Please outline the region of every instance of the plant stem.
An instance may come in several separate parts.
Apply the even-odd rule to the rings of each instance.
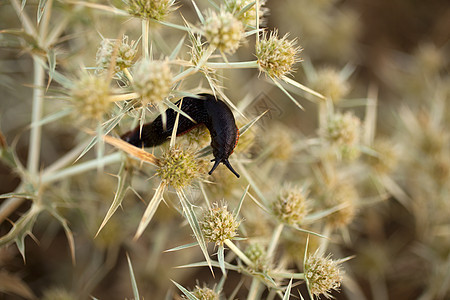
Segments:
[[[124,68],[126,69],[123,69],[124,73],[131,83],[135,82],[134,81],[134,80],[131,73],[130,72],[128,68]]]
[[[216,69],[232,69],[251,68],[258,68],[258,64],[256,60],[252,61],[240,62],[227,62],[229,63],[223,62],[224,63],[216,62],[210,62],[205,64],[206,67],[208,67]]]
[[[121,152],[118,152],[105,156],[100,159],[96,159],[81,163],[74,166],[63,169],[57,172],[52,173],[48,174],[44,174],[41,179],[41,183],[49,183],[53,182],[72,176],[82,173],[89,170],[96,169],[99,165],[103,164],[105,165],[115,163],[121,161],[123,157]]]
[[[149,58],[149,38],[148,40],[149,34],[149,20],[147,19],[142,19],[142,49],[144,58],[147,59]]]
[[[254,278],[253,277],[252,281],[247,298],[247,300],[254,300],[259,299],[260,282],[258,279]]]
[[[130,100],[134,99],[139,98],[139,94],[134,92],[133,92],[131,93],[130,93],[114,95],[109,96],[109,101],[114,102],[122,101],[126,100]]]
[[[24,198],[9,198],[11,199],[7,199],[3,202],[2,203],[0,207],[0,224],[11,214],[19,207],[24,200]],[[14,191],[15,192],[19,192],[19,193],[23,191],[24,185],[22,182]]]
[[[197,72],[199,70],[196,68],[192,67],[190,68],[189,68],[175,76],[172,80],[173,83],[175,83]]]
[[[286,278],[301,279],[305,279],[305,274],[303,273],[285,273],[273,272],[269,272],[269,276],[277,278]]]
[[[273,255],[275,250],[278,243],[279,238],[284,227],[284,224],[280,223],[279,223],[275,229],[273,233],[272,238],[269,245],[267,252],[267,256],[270,260],[271,259]]]
[[[251,260],[237,247],[235,246],[231,240],[227,239],[224,242],[242,261],[249,266],[252,266],[253,264]]]
[[[31,175],[38,175],[39,160],[41,144],[41,126],[38,124],[42,116],[43,106],[43,90],[45,75],[43,66],[39,63],[38,58],[33,57],[34,75],[34,84],[32,108],[31,132],[30,136],[29,149],[29,155],[27,164],[27,168]]]

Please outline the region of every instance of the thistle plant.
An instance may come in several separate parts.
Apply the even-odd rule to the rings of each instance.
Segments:
[[[96,61],[97,69],[102,70],[106,70],[110,68],[114,63],[114,71],[119,72],[125,69],[129,68],[133,65],[133,61],[137,53],[135,41],[129,42],[129,37],[124,35],[122,40],[114,39],[103,39],[97,52],[96,57]]]
[[[173,147],[163,153],[158,167],[156,173],[161,179],[165,183],[177,189],[183,189],[191,185],[193,180],[200,178],[206,171],[205,164],[201,161],[195,158],[194,153],[190,149],[184,150],[177,147]]]
[[[296,187],[284,186],[280,191],[277,197],[272,206],[273,214],[282,222],[291,225],[300,225],[304,220],[309,211],[308,204],[308,194],[302,188]]]
[[[80,115],[86,119],[91,120],[101,121],[106,114],[111,111],[112,102],[109,99],[110,90],[109,85],[109,80],[104,77],[94,76],[87,74],[83,74],[74,85],[70,91],[71,99],[76,110]]]
[[[310,292],[312,294],[316,297],[323,295],[328,299],[333,298],[330,293],[333,290],[338,290],[340,286],[343,279],[343,274],[340,266],[340,262],[332,260],[330,256],[326,257],[321,256],[317,253],[308,256],[305,262],[304,269],[305,267],[305,277],[307,281],[307,285]]]
[[[155,1],[145,0],[124,0],[125,5],[128,12],[132,15],[145,19],[153,19],[159,21],[164,21],[167,17],[175,8],[174,6],[175,0],[159,0]]]
[[[265,73],[272,77],[277,78],[287,75],[294,71],[293,67],[295,63],[300,61],[298,54],[302,49],[296,45],[296,40],[288,40],[288,33],[281,38],[278,37],[278,31],[274,31],[269,33],[264,33],[261,39],[256,46],[256,52],[255,54],[258,59],[258,63],[260,71]]]
[[[134,89],[142,98],[143,105],[153,104],[157,104],[170,95],[172,83],[172,75],[167,61],[145,60],[139,62],[133,75],[134,81]]]
[[[330,298],[342,288],[342,299],[371,295],[375,300],[398,294],[411,298],[447,300],[450,289],[447,278],[449,262],[448,221],[450,185],[449,86],[447,47],[418,40],[416,50],[379,57],[376,64],[367,60],[371,52],[355,54],[372,46],[356,47],[357,28],[365,21],[352,5],[335,1],[286,1],[280,9],[269,1],[226,0],[219,4],[212,1],[157,1],[129,0],[107,3],[9,0],[0,10],[0,49],[0,84],[2,96],[0,107],[0,292],[26,299],[144,298],[155,299],[251,299]],[[142,134],[146,124],[160,115],[164,127],[167,123],[166,108],[177,113],[176,123],[191,116],[174,103],[197,94],[210,93],[227,103],[237,121],[239,137],[229,163],[242,175],[238,179],[221,164],[208,176],[214,154],[208,130],[199,126],[187,133],[174,129],[164,144],[150,148],[135,147],[119,137],[130,131]],[[358,259],[347,262],[344,271],[342,253],[356,253]],[[417,280],[417,266],[421,266],[428,280]],[[364,75],[349,81],[351,74],[361,70]],[[30,266],[45,265],[45,274]],[[114,289],[105,289],[105,280],[114,283]],[[375,36],[363,40],[379,44]],[[406,290],[397,282],[411,282]],[[192,285],[199,277],[205,284]],[[197,267],[197,272],[182,270]]]
[[[217,14],[213,11],[209,11],[202,29],[208,42],[212,47],[216,48],[222,52],[229,54],[233,54],[238,48],[243,37],[244,29],[242,22],[235,18],[231,12],[221,11]]]
[[[228,211],[226,205],[220,206],[216,203],[215,203],[212,208],[205,212],[201,226],[203,233],[204,237],[208,240],[214,243],[219,246],[223,246],[224,242],[227,240],[232,240],[237,234],[237,230],[239,226],[240,222],[236,220],[234,216]]]

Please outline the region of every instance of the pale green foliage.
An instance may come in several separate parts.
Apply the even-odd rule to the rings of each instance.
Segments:
[[[362,292],[384,300],[383,291],[398,295],[397,282],[409,282],[408,298],[448,299],[449,233],[450,157],[448,47],[420,41],[416,51],[392,53],[392,58],[376,50],[379,60],[367,62],[369,55],[353,55],[373,46],[355,47],[356,36],[364,20],[350,4],[329,0],[287,0],[281,5],[271,2],[270,32],[264,29],[265,1],[239,0],[211,1],[164,1],[124,0],[125,5],[114,2],[40,0],[30,5],[27,1],[11,0],[0,11],[0,46],[9,48],[0,57],[1,116],[0,155],[6,194],[0,195],[0,291],[30,299],[95,299],[114,298],[177,299],[180,293],[189,300],[289,298],[297,294],[297,285],[306,285],[313,298],[330,297],[344,284],[358,284],[364,277]],[[229,160],[241,175],[238,179],[222,164],[208,177],[212,154],[208,131],[199,127],[180,137],[173,131],[170,144],[143,149],[118,138],[130,130],[138,132],[168,107],[178,112],[175,101],[204,92],[217,95],[232,109],[241,133],[238,145]],[[357,253],[357,260],[348,262],[345,281],[341,264],[345,259],[334,260],[322,253]],[[354,78],[351,90],[347,78],[363,69],[378,77],[366,83],[366,75]],[[305,48],[300,72],[295,74],[294,65],[301,60],[297,37]],[[193,273],[214,288],[197,285],[192,291]],[[417,280],[417,265],[423,266],[423,280]],[[187,272],[180,267],[203,268],[197,272]],[[315,250],[309,257],[306,244]],[[26,264],[19,266],[21,254]],[[124,251],[129,255],[127,269]]]

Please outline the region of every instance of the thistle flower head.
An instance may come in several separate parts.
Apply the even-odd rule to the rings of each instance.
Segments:
[[[126,68],[131,67],[137,52],[134,46],[134,41],[128,42],[128,36],[123,35],[122,40],[116,39],[103,39],[99,48],[96,55],[96,65],[99,70],[104,70],[109,68],[113,60],[115,59],[114,71],[119,72]],[[115,58],[113,58],[114,54]]]
[[[165,20],[169,13],[176,9],[173,5],[176,0],[124,0],[124,2],[127,6],[127,9],[130,14],[143,19],[153,19],[159,21]]]
[[[159,166],[156,171],[157,175],[164,181],[176,189],[182,189],[190,185],[194,179],[200,178],[204,171],[204,163],[195,158],[194,152],[189,149],[184,150],[176,146],[169,149],[162,154]]]
[[[220,299],[219,294],[212,289],[208,288],[207,286],[201,287],[197,285],[195,288],[192,292],[195,297],[200,300],[218,300]]]
[[[102,77],[93,76],[86,73],[81,76],[75,83],[70,92],[71,98],[77,110],[85,119],[100,121],[105,114],[110,111],[112,104],[109,100],[109,81]]]
[[[389,140],[385,139],[378,139],[374,141],[373,148],[377,153],[377,156],[368,156],[367,163],[377,172],[381,174],[388,174],[392,172],[396,168],[398,161],[398,153],[394,145]]]
[[[274,30],[268,35],[266,31],[256,46],[256,56],[260,71],[267,73],[270,77],[274,77],[278,78],[288,74],[293,70],[293,65],[300,60],[297,54],[301,51],[299,47],[296,47],[296,40],[288,40],[288,33],[282,39],[278,38],[278,31]]]
[[[142,99],[144,105],[159,103],[168,96],[171,90],[172,82],[172,74],[169,65],[167,61],[149,60],[143,60],[138,64],[134,73],[134,88],[137,93],[141,95]]]
[[[282,222],[286,224],[292,225],[296,225],[301,224],[307,214],[309,210],[308,207],[307,192],[305,192],[303,188],[287,186],[282,187],[279,193],[277,198],[272,205],[273,212],[278,219]]]
[[[349,86],[347,82],[340,76],[338,71],[332,68],[327,67],[322,69],[318,70],[316,75],[311,81],[310,87],[314,90],[320,93],[326,97],[331,99],[335,103],[339,102],[349,91]]]
[[[223,245],[224,241],[228,239],[231,239],[237,235],[237,230],[240,222],[236,220],[234,216],[227,210],[227,206],[222,204],[220,207],[217,203],[214,203],[212,208],[205,212],[201,226],[204,237],[208,240],[215,243],[217,245]]]
[[[267,2],[264,0],[259,1],[258,9],[256,3],[252,7],[246,11],[242,13],[242,10],[248,5],[255,1],[249,0],[225,0],[225,10],[235,15],[238,20],[242,22],[244,26],[256,27],[257,8],[258,10],[258,15],[261,23],[263,15],[267,13],[268,9],[262,6]]]
[[[344,114],[338,113],[329,118],[324,134],[325,138],[331,143],[340,146],[353,146],[359,143],[360,135],[360,120],[350,112]]]
[[[343,278],[342,271],[340,265],[340,261],[336,261],[332,260],[330,256],[324,257],[320,256],[317,252],[314,254],[310,255],[305,262],[305,276],[307,280],[309,289],[312,294],[317,297],[323,295],[329,299],[334,297],[330,294],[331,290],[339,290],[340,285]]]
[[[358,194],[356,189],[354,185],[348,182],[341,182],[332,188],[331,188],[325,200],[327,207],[332,207],[340,205],[343,205],[343,207],[337,211],[328,216],[326,220],[328,224],[335,228],[341,228],[349,225],[353,220],[357,212],[357,208]]]
[[[245,251],[245,255],[253,262],[254,269],[257,271],[263,271],[267,269],[268,265],[267,254],[264,247],[262,246],[258,243],[252,243],[247,247]]]
[[[215,11],[208,11],[208,15],[203,26],[203,33],[207,40],[210,45],[215,47],[221,51],[225,53],[232,54],[238,49],[240,42],[243,37],[244,29],[242,22],[235,18],[232,13],[221,10],[218,15]]]

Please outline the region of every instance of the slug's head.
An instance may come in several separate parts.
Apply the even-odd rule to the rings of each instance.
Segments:
[[[222,159],[214,158],[215,159],[210,160],[215,162],[212,168],[209,172],[208,174],[211,175],[213,172],[218,166],[221,162],[234,174],[239,178],[240,176],[233,168],[229,162],[227,158],[226,159]]]

